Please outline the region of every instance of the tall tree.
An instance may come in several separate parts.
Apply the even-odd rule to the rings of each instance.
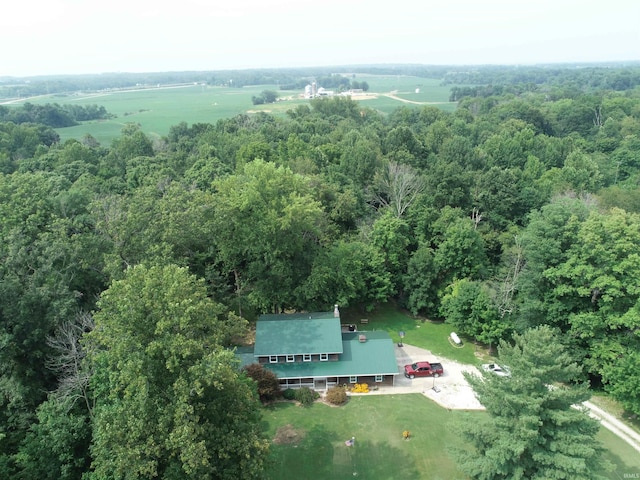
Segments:
[[[68,180],[50,172],[0,174],[0,430],[7,436],[0,444],[0,477],[12,478],[13,474],[2,471],[3,456],[12,457],[31,423],[36,420],[36,407],[47,398],[47,392],[56,388],[56,375],[45,366],[46,359],[55,352],[47,344],[47,338],[62,323],[72,317],[78,308],[92,306],[94,295],[102,289],[101,264],[99,257],[100,244],[92,232],[91,221],[86,215],[85,200],[80,196],[74,197],[77,203],[68,206],[67,199],[71,198]]]
[[[411,244],[410,229],[407,223],[402,219],[394,215],[387,210],[383,215],[376,220],[371,231],[370,238],[373,245],[376,246],[384,257],[386,270],[389,272],[393,283],[394,293],[402,288],[402,276],[405,274],[409,257],[409,245]]]
[[[329,306],[337,303],[342,306],[358,306],[370,312],[378,303],[387,301],[393,292],[391,275],[385,267],[385,259],[379,250],[374,246],[364,242],[356,240],[352,241],[340,240],[327,249],[321,251],[316,258],[310,274],[306,280],[296,291],[300,299],[300,303],[314,309],[325,309]]]
[[[390,208],[397,217],[401,217],[409,206],[414,202],[424,189],[425,183],[420,174],[409,165],[390,162],[387,167],[382,169],[375,179],[375,184],[376,190],[375,197],[377,202],[382,205]]]
[[[325,220],[321,205],[311,195],[312,191],[307,179],[284,167],[279,167],[261,160],[256,160],[245,165],[243,171],[215,182],[214,210],[212,234],[225,274],[230,274],[234,280],[239,302],[245,297],[251,305],[264,311],[286,307],[297,307],[293,293],[309,274],[316,248],[323,235]]]
[[[442,299],[441,312],[446,322],[452,325],[458,332],[471,336],[481,342],[491,345],[506,337],[511,328],[509,317],[501,317],[491,291],[486,284],[464,278],[453,282],[448,288],[446,293]]]
[[[482,279],[486,272],[488,264],[488,259],[485,251],[483,239],[474,227],[472,220],[467,218],[463,218],[453,221],[442,234],[443,238],[439,244],[434,257],[434,262],[439,271],[440,285],[442,289],[455,280],[465,278]]]
[[[437,271],[434,262],[434,254],[429,245],[423,243],[419,247],[412,255],[409,260],[407,268],[407,273],[404,279],[404,289],[407,296],[407,306],[414,315],[423,314],[437,316],[439,303],[437,297]]]
[[[640,413],[640,387],[636,374],[629,375],[638,365],[638,350],[640,346],[640,256],[637,249],[640,244],[640,215],[627,213],[623,210],[614,208],[605,214],[594,211],[580,226],[575,242],[569,250],[567,260],[556,268],[547,270],[546,275],[553,285],[547,295],[554,297],[569,310],[568,319],[570,337],[577,339],[586,350],[587,355],[586,364],[589,371],[602,376],[606,386],[621,401],[636,414]]]
[[[90,361],[94,370],[92,381],[95,397],[92,454],[93,458],[91,479],[112,479],[162,478],[169,479],[247,479],[260,477],[269,444],[261,438],[259,404],[252,381],[240,374],[233,352],[224,347],[232,336],[244,328],[245,322],[231,314],[225,314],[222,306],[214,303],[207,297],[204,283],[189,274],[186,269],[174,266],[150,267],[141,265],[128,269],[124,279],[113,283],[103,294],[94,317],[96,327],[87,337]]]
[[[576,241],[581,222],[588,216],[589,208],[584,201],[564,196],[556,198],[540,210],[531,213],[529,223],[523,232],[522,241],[525,265],[517,283],[519,292],[517,298],[519,305],[518,323],[520,330],[546,323],[558,326],[563,330],[567,330],[567,308],[554,296],[548,294],[553,287],[553,281],[549,279],[546,272],[556,268],[567,260],[569,250]]]
[[[484,370],[480,377],[468,373],[464,375],[475,390],[478,400],[486,407],[488,415],[483,421],[474,420],[459,427],[470,448],[456,451],[460,468],[472,478],[480,480],[585,478],[590,479],[600,478],[597,472],[602,470],[603,462],[601,455],[603,449],[595,437],[599,429],[599,423],[589,417],[584,409],[574,407],[589,398],[588,386],[571,383],[579,377],[581,369],[561,344],[550,327],[542,326],[514,336],[514,345],[502,341],[499,348],[500,361],[510,369],[511,375],[502,378]]]

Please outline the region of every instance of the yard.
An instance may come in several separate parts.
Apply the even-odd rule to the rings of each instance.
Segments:
[[[353,478],[354,475],[369,479],[422,478],[427,479],[465,479],[449,453],[452,448],[463,446],[461,440],[452,432],[455,421],[473,421],[486,413],[478,411],[468,412],[441,407],[420,393],[399,394],[354,396],[344,407],[332,407],[319,402],[306,409],[291,403],[280,403],[264,408],[265,428],[272,442],[273,460],[268,477],[272,479],[325,478]],[[404,332],[403,343],[429,350],[438,357],[476,366],[489,358],[487,348],[463,338],[463,346],[455,346],[449,340],[450,328],[447,324],[414,318],[388,304],[369,314],[345,309],[341,310],[341,322],[356,324],[359,330],[386,330],[397,344],[400,340],[399,331]],[[616,468],[613,472],[603,472],[605,478],[618,479],[630,474],[640,474],[640,458],[635,450],[603,427],[599,434],[599,439],[608,451],[607,458]],[[354,447],[344,445],[351,437],[355,437]],[[402,439],[405,429],[412,433],[408,440]],[[368,323],[360,323],[361,318],[366,318]]]
[[[307,409],[288,402],[278,403],[264,408],[265,428],[272,442],[273,462],[268,472],[268,478],[275,480],[298,479],[344,479],[356,476],[368,479],[410,479],[451,480],[465,478],[449,454],[450,448],[462,446],[461,441],[451,430],[455,421],[470,421],[485,413],[450,410],[439,407],[421,394],[353,396],[345,406],[333,407],[317,402]],[[602,429],[599,437],[609,452],[607,457],[617,468],[604,476],[613,479],[622,478],[626,475],[640,473],[640,459],[634,450],[607,430]],[[344,442],[355,436],[354,447],[346,446]],[[405,429],[412,433],[408,440],[402,439]]]
[[[298,435],[291,444],[273,444],[274,464],[268,475],[272,479],[328,478],[339,479],[353,478],[354,472],[362,478],[375,479],[423,478],[452,480],[464,478],[444,450],[449,446],[457,444],[457,439],[450,432],[451,421],[462,416],[462,412],[444,410],[420,394],[352,397],[346,405],[341,407],[332,407],[317,402],[309,408],[300,407],[292,403],[278,403],[265,409],[264,415],[270,437],[275,438],[279,428],[291,425]],[[345,441],[355,436],[354,447],[345,446]],[[403,430],[411,431],[411,437],[407,440],[403,439]]]
[[[395,342],[400,342],[399,332],[403,331],[405,335],[403,339],[405,343],[431,351],[433,354],[466,364],[476,365],[483,363],[481,359],[487,357],[487,349],[463,338],[463,346],[454,346],[448,338],[452,330],[450,325],[443,323],[414,318],[399,310],[392,304],[380,306],[375,312],[364,314],[360,312],[345,309],[341,310],[341,323],[351,323],[356,324],[360,330],[386,330]],[[360,319],[366,317],[368,321],[367,325],[360,325]]]

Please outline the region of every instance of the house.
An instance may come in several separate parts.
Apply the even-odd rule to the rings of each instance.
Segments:
[[[297,388],[305,386],[317,390],[325,390],[336,385],[367,383],[372,387],[376,385],[394,385],[395,376],[399,374],[392,340],[385,331],[354,331],[348,328],[343,330],[340,320],[339,310],[336,306],[333,312],[321,312],[286,314],[269,314],[260,316],[257,322],[255,345],[252,352],[248,351],[240,355],[243,364],[259,363],[274,372],[280,381],[281,388]]]

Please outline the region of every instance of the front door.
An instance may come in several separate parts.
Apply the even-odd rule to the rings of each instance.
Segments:
[[[314,379],[314,390],[326,390],[327,386],[326,384],[327,380],[326,378],[318,378]]]

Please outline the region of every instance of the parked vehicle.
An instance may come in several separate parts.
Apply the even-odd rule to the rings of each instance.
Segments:
[[[499,376],[510,376],[511,374],[508,368],[506,367],[502,367],[497,364],[491,363],[493,364],[483,364],[482,367],[483,370],[493,373]]]
[[[409,364],[404,366],[404,373],[405,377],[412,379],[416,377],[427,377],[432,376],[437,378],[444,373],[442,364],[438,363],[432,363],[424,361]]]

